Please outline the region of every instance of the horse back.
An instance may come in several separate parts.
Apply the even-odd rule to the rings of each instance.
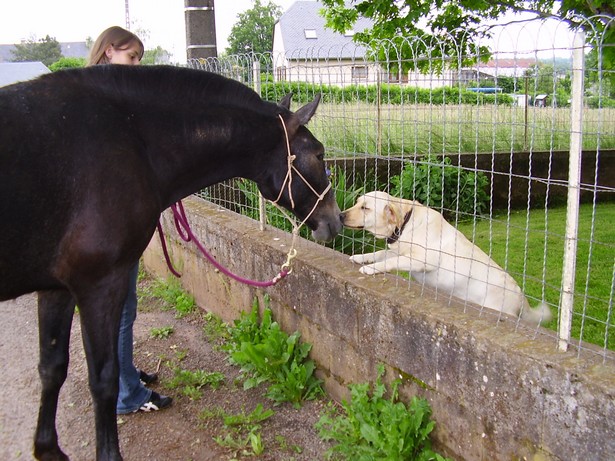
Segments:
[[[128,208],[127,196],[138,202],[140,191],[146,188],[147,165],[139,155],[139,145],[130,132],[130,126],[115,103],[90,93],[87,87],[67,77],[61,86],[53,79],[42,79],[10,86],[0,90],[0,299],[9,299],[31,291],[65,287],[79,271],[98,271],[122,263],[122,254],[129,254],[134,260],[137,250],[125,252],[132,245],[142,245],[149,237],[134,237],[144,231],[134,224],[140,212]],[[146,231],[151,234],[156,217],[155,206],[148,205],[145,199],[138,204],[141,211],[147,209],[149,221]]]

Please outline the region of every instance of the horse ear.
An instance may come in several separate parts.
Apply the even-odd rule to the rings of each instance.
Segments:
[[[280,106],[286,109],[290,110],[290,105],[293,94],[292,93],[288,93],[287,96],[286,94],[278,104]]]
[[[313,101],[309,103],[297,110],[294,114],[293,118],[295,119],[299,126],[307,124],[314,114],[319,104],[321,97],[320,93],[316,95]]]

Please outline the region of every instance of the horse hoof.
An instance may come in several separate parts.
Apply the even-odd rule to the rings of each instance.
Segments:
[[[35,450],[34,456],[37,460],[42,461],[70,461],[68,456],[61,451],[58,447],[48,450],[43,453],[39,450]]]

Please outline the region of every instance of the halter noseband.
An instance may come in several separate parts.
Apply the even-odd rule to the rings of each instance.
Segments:
[[[314,212],[318,205],[323,199],[332,186],[331,181],[320,195],[315,190],[294,165],[293,161],[297,157],[291,153],[288,133],[282,116],[278,114],[284,130],[287,149],[287,160],[288,170],[278,196],[275,201],[271,202],[292,223],[293,227],[291,247],[287,255],[286,262],[282,264],[280,271],[273,279],[266,281],[257,281],[246,279],[237,275],[220,265],[198,240],[190,228],[181,200],[171,206],[177,231],[181,238],[186,242],[193,241],[205,256],[215,267],[228,276],[244,284],[260,287],[273,286],[293,271],[289,264],[297,254],[295,247],[295,241],[300,229]],[[298,226],[292,217],[282,208],[277,203],[280,199],[287,184],[290,202],[293,210],[295,206],[292,194],[292,170],[296,173],[317,197],[315,205],[302,222]],[[170,270],[176,277],[182,277],[173,267],[167,249],[163,234],[162,226],[159,220],[157,227],[165,259]]]

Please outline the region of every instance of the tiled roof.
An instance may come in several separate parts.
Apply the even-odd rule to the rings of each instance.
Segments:
[[[279,22],[285,50],[289,58],[311,57],[325,58],[329,57],[342,58],[363,58],[365,54],[365,47],[356,45],[353,41],[351,36],[337,33],[330,29],[325,28],[325,19],[318,12],[324,7],[319,1],[297,1],[280,17]],[[361,17],[354,26],[354,32],[361,31],[373,25],[372,21]]]
[[[0,63],[0,87],[12,84],[17,82],[29,80],[39,76],[51,72],[45,65],[40,62],[19,62],[15,63],[11,62]]]

